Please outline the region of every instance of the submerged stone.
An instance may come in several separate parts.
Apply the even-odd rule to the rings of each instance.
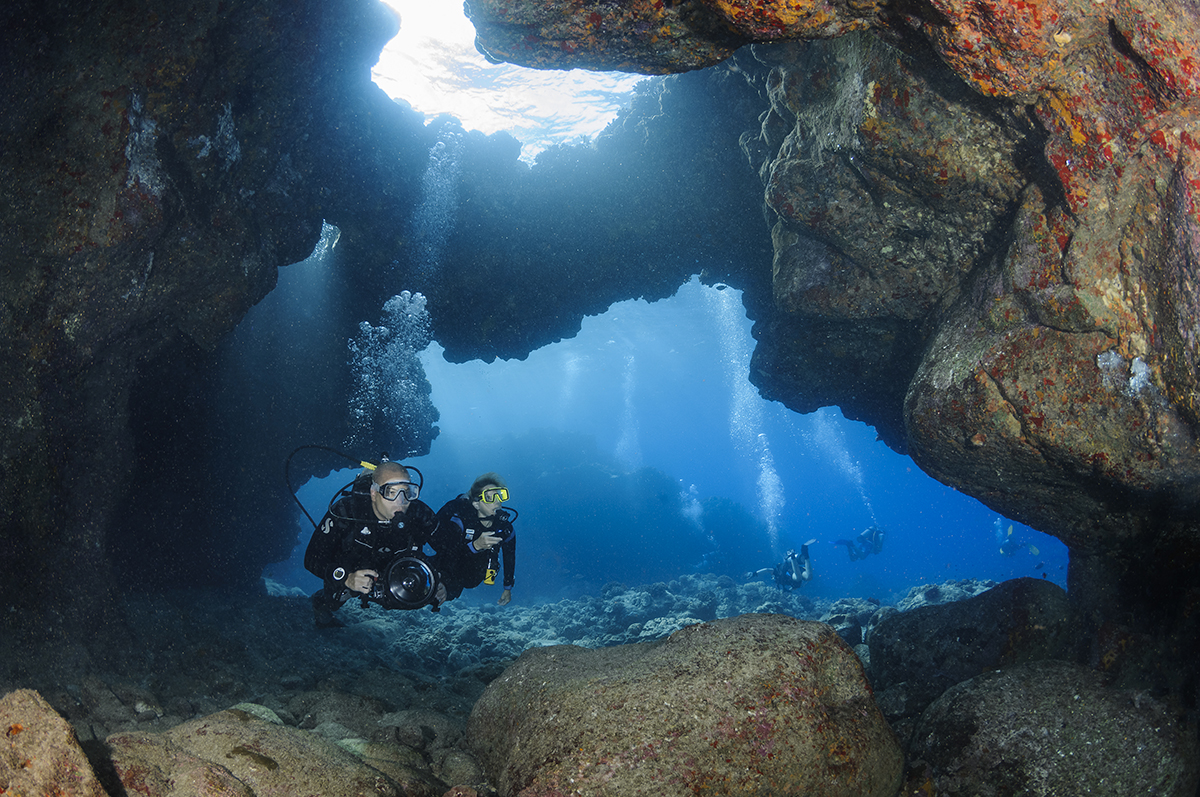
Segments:
[[[118,733],[108,738],[115,770],[128,791],[148,795],[191,794],[290,795],[298,794],[347,795],[398,795],[402,793],[390,779],[349,752],[315,734],[270,722],[247,711],[231,709],[182,724],[165,733]],[[186,793],[176,790],[178,784],[193,784]]]
[[[475,707],[468,723],[468,741],[501,795],[593,794],[598,795],[689,795],[698,793],[756,795],[893,795],[900,784],[902,759],[897,741],[875,704],[857,657],[828,625],[777,615],[754,614],[689,626],[661,641],[594,650],[565,646],[531,649],[489,686]]]
[[[891,720],[918,715],[947,688],[994,668],[1034,660],[1069,657],[1074,635],[1066,592],[1051,582],[1028,578],[1009,580],[975,597],[947,604],[928,605],[885,617],[869,633],[872,686],[876,689],[882,710]]]
[[[915,733],[909,756],[926,764],[929,778],[938,795],[1054,795],[1065,794],[1194,796],[1200,774],[1195,728],[1174,715],[1166,706],[1145,693],[1106,687],[1102,676],[1079,665],[1060,661],[1041,661],[985,674],[950,689],[925,712]]]
[[[21,688],[0,697],[0,733],[4,734],[4,755],[0,757],[0,794],[25,795],[61,795],[73,797],[102,797],[105,793],[94,773],[69,723],[52,708],[37,691]]]

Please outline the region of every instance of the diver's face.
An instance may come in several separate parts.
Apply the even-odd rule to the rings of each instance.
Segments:
[[[496,485],[486,485],[481,492],[482,498],[471,502],[481,518],[491,518],[501,507],[501,502],[495,492],[499,489]],[[492,498],[492,501],[483,501],[482,497]]]
[[[403,489],[396,491],[393,499],[384,498],[384,491],[378,490],[378,484],[374,484],[370,493],[372,508],[378,519],[386,521],[398,515],[404,514],[411,503],[408,496],[408,491]],[[408,481],[409,477],[407,473],[400,477],[404,481]],[[389,478],[389,482],[398,480]]]
[[[380,520],[390,520],[396,515],[405,513],[410,503],[403,492],[399,494],[395,500],[391,501],[385,499],[377,492],[372,492],[371,496],[373,511]]]

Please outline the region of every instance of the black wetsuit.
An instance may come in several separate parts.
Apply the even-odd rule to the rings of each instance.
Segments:
[[[512,515],[501,507],[492,517],[491,526],[484,526],[468,495],[459,495],[441,508],[437,514],[438,525],[430,544],[436,552],[435,561],[450,599],[458,597],[464,589],[477,587],[484,580],[490,563],[495,567],[497,551],[503,556],[503,587],[511,590],[515,579],[515,531],[511,521]],[[501,538],[502,542],[494,548],[478,552],[472,543],[483,533],[490,533]]]
[[[411,502],[404,513],[386,521],[379,520],[373,511],[370,495],[370,476],[360,476],[353,484],[350,491],[334,503],[314,532],[306,549],[304,564],[306,569],[323,580],[324,588],[313,596],[313,605],[319,610],[334,611],[356,594],[344,586],[346,577],[357,570],[372,569],[383,577],[389,564],[404,555],[425,559],[423,547],[429,541],[437,522],[433,510],[420,500]],[[365,597],[382,604],[382,584]]]

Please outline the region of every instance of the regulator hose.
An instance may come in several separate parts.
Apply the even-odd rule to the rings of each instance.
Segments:
[[[311,444],[307,444],[294,449],[288,456],[285,462],[285,482],[289,492],[305,516],[316,530],[318,525],[300,501],[290,481],[290,464],[294,456],[301,451],[311,449],[320,450],[335,454],[367,470],[374,471],[377,465],[352,456],[341,451],[327,446]],[[381,457],[381,461],[387,461],[387,456],[385,452]]]

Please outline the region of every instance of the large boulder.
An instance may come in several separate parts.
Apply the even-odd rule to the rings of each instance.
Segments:
[[[992,669],[1032,660],[1070,657],[1075,637],[1066,592],[1051,582],[1030,578],[1007,581],[972,598],[951,603],[925,606],[904,612],[890,613],[868,633],[871,681],[881,708],[890,721],[918,715],[947,688]]]
[[[922,716],[909,751],[919,770],[923,764],[929,792],[949,797],[986,795],[990,797],[1043,796],[1072,794],[1113,795],[1154,794],[1163,797],[1194,797],[1200,779],[1200,753],[1194,725],[1145,692],[1108,688],[1101,675],[1073,663],[1042,660],[983,675],[949,689]]]
[[[745,615],[684,628],[662,641],[591,650],[568,646],[530,649],[489,686],[476,705],[467,724],[468,741],[501,795],[530,797],[572,792],[625,797],[730,793],[768,795],[892,795],[899,786],[902,762],[897,741],[874,703],[857,658],[829,626],[780,615]]]
[[[0,794],[25,795],[60,795],[64,797],[103,797],[106,793],[97,779],[70,725],[35,691],[21,688],[0,697],[0,732],[3,736],[3,753],[0,757]]]

